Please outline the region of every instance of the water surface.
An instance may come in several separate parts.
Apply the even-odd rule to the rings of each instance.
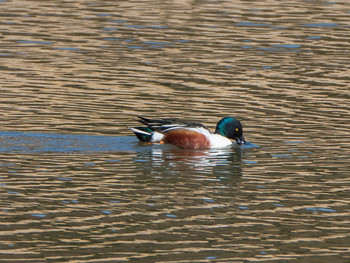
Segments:
[[[349,5],[346,1],[193,1],[189,0],[157,1],[14,1],[0,1],[0,160],[0,258],[5,262],[333,262],[348,262],[350,258],[350,205],[349,154],[350,150]],[[222,116],[234,116],[242,121],[249,145],[219,150],[189,151],[163,145],[141,145],[127,128],[136,124],[135,115],[150,117],[177,117],[202,122],[212,129]]]

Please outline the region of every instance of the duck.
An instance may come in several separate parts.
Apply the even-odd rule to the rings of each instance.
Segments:
[[[201,150],[213,148],[222,148],[232,146],[235,142],[239,145],[247,143],[243,135],[243,129],[240,121],[233,117],[224,117],[217,123],[214,134],[206,126],[201,123],[168,118],[169,119],[153,119],[137,116],[139,122],[145,125],[141,127],[131,127],[129,128],[141,142],[171,144],[179,147],[183,149]]]

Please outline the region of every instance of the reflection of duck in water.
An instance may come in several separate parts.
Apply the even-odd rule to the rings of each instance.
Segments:
[[[163,178],[171,176],[182,176],[188,178],[194,177],[197,180],[214,180],[218,179],[223,180],[242,175],[242,159],[245,149],[244,147],[229,147],[218,149],[194,150],[187,150],[168,146],[163,144],[159,144],[152,147],[145,147],[145,150],[137,153],[134,158],[135,163],[139,169],[140,174],[156,176]]]
[[[243,144],[246,142],[243,136],[243,131],[241,123],[236,119],[232,117],[226,117],[220,120],[217,125],[214,134],[207,127],[200,123],[192,122],[180,121],[176,119],[166,119],[158,120],[139,117],[140,118],[139,122],[146,125],[146,127],[139,127],[129,128],[133,131],[140,141],[155,143],[166,143],[175,145],[185,149],[199,149],[220,148],[227,147],[232,145],[232,140],[235,140],[239,144]]]

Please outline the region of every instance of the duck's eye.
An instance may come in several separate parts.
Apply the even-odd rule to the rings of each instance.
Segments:
[[[237,133],[239,130],[238,128],[235,129]]]

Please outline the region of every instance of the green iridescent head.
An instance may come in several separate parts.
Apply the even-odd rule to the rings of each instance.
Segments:
[[[218,123],[216,127],[215,133],[219,134],[228,138],[234,140],[239,144],[243,144],[246,142],[243,136],[243,129],[241,123],[236,119],[232,117],[223,117]]]

